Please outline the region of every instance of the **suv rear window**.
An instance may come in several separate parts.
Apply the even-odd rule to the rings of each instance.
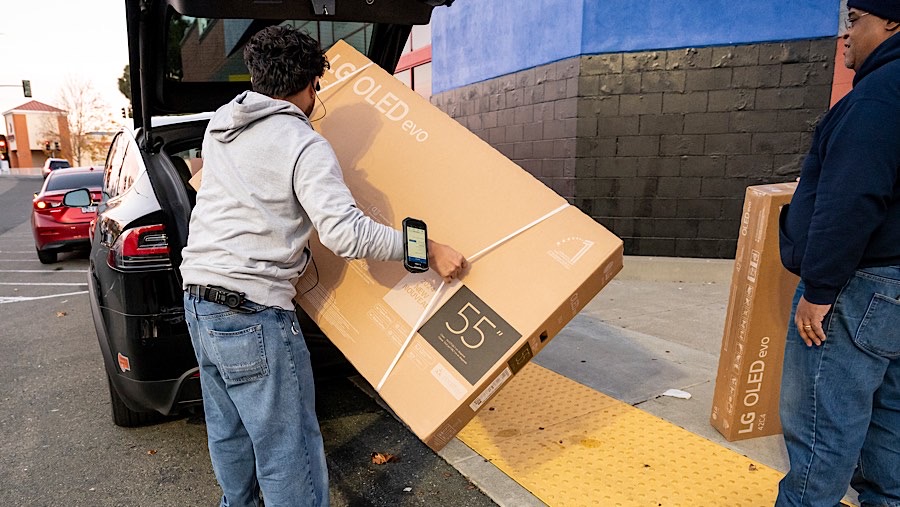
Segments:
[[[70,167],[70,166],[69,162],[65,161],[51,161],[49,165],[49,169],[53,170],[61,168],[66,168]]]
[[[47,185],[45,190],[49,191],[69,189],[88,188],[98,188],[102,186],[103,175],[103,171],[94,171],[92,172],[76,173],[64,174],[63,172],[53,173],[48,177]]]
[[[252,35],[272,22],[249,19],[223,19],[195,18],[174,13],[169,22],[166,79],[185,82],[249,82],[251,76],[243,63],[243,47]],[[327,50],[338,40],[342,39],[364,54],[368,53],[374,27],[373,23],[297,20],[288,20],[281,23],[299,28],[320,42],[323,49]],[[182,54],[191,56],[183,59]]]

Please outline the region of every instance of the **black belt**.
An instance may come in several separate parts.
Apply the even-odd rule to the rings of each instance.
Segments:
[[[243,303],[248,301],[245,297],[245,293],[233,291],[220,287],[213,286],[187,285],[185,290],[190,294],[194,295],[201,299],[223,305],[233,309],[237,309],[242,308]]]

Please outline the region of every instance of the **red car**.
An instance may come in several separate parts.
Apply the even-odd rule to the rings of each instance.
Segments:
[[[56,169],[49,173],[40,191],[34,197],[31,223],[38,257],[41,263],[48,264],[56,262],[58,252],[90,247],[89,231],[97,213],[96,203],[100,202],[103,177],[103,170],[90,167]],[[70,207],[63,205],[63,198],[66,193],[83,188],[90,190],[92,205],[84,207]]]

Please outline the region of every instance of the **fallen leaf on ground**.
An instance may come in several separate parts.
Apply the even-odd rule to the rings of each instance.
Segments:
[[[758,469],[755,464],[753,464],[751,463],[748,468],[750,472],[755,471],[759,470]]]
[[[63,317],[67,315],[67,313],[61,311],[56,313],[57,317]]]
[[[154,455],[158,452],[156,450],[150,449],[152,450],[148,450],[147,453],[149,455]]]
[[[373,452],[371,456],[372,463],[379,465],[391,462],[395,462],[399,461],[399,458],[392,454]]]

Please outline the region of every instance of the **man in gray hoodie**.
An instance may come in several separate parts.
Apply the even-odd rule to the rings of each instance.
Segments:
[[[204,170],[181,267],[185,291],[185,313],[200,371],[211,461],[223,494],[221,506],[257,506],[260,489],[268,505],[326,506],[329,502],[327,471],[323,443],[315,413],[314,388],[309,356],[294,309],[295,281],[311,259],[306,244],[314,227],[322,244],[342,257],[400,261],[403,254],[402,233],[366,217],[356,206],[331,146],[310,124],[320,78],[329,65],[317,41],[290,26],[272,26],[254,35],[244,49],[244,61],[250,72],[254,91],[244,92],[218,110],[211,119],[202,146]],[[467,266],[463,256],[450,247],[429,240],[429,263],[448,282]]]

